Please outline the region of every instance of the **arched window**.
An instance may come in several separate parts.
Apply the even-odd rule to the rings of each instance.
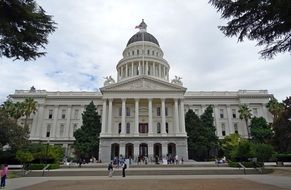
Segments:
[[[130,116],[130,108],[128,107],[126,107],[126,116]]]
[[[152,55],[154,55],[154,51],[152,51]]]
[[[157,133],[160,134],[161,132],[161,126],[159,122],[157,124]]]
[[[120,135],[121,131],[121,123],[119,123],[118,128],[118,132]]]
[[[166,133],[169,133],[169,127],[167,121],[166,124]]]
[[[137,50],[137,55],[139,55],[139,50]]]
[[[147,54],[149,55],[150,54],[150,50],[147,50]]]
[[[130,134],[130,123],[127,123],[126,130],[126,134]]]
[[[169,108],[165,107],[165,116],[168,116],[168,109]]]
[[[161,108],[159,107],[157,107],[157,116],[161,116]]]
[[[132,51],[132,55],[134,55],[134,51]]]

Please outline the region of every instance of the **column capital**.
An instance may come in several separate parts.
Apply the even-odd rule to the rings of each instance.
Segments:
[[[126,98],[121,98],[122,101],[126,101]]]
[[[167,99],[165,98],[161,98],[160,97],[161,101],[165,101]]]
[[[140,100],[140,98],[134,98],[136,102]]]
[[[108,98],[108,101],[111,102],[113,101],[113,98]]]
[[[147,97],[148,101],[152,101],[154,99],[152,98],[148,98]]]

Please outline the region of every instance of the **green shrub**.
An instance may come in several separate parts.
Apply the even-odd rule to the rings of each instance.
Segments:
[[[56,169],[60,168],[60,165],[58,164],[50,164],[49,169]]]
[[[274,157],[275,157],[277,161],[286,162],[291,162],[291,154],[275,154]]]
[[[29,168],[31,170],[42,170],[45,166],[45,164],[31,164]]]

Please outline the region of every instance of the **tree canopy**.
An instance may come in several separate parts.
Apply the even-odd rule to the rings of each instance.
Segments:
[[[186,129],[188,137],[188,151],[189,157],[190,159],[199,160],[207,160],[207,159],[215,157],[217,153],[218,145],[218,139],[216,135],[215,134],[215,128],[213,125],[213,115],[212,117],[213,110],[211,106],[209,106],[201,116],[200,119],[191,109],[186,113],[185,120]]]
[[[252,141],[258,143],[269,143],[272,137],[273,133],[271,127],[263,117],[258,117],[260,118],[255,117],[253,118],[252,118],[250,127],[252,136]]]
[[[238,113],[239,111],[239,117],[241,120],[245,120],[246,125],[248,134],[248,137],[250,137],[250,133],[249,124],[248,122],[250,118],[251,119],[252,116],[251,111],[248,106],[249,105],[243,104],[242,103],[239,107]]]
[[[34,0],[0,0],[0,57],[3,56],[8,57],[6,58],[22,59],[26,61],[30,60],[34,60],[39,57],[45,55],[45,52],[38,50],[41,48],[45,48],[45,46],[48,42],[48,35],[56,30],[56,23],[52,20],[52,16],[46,14],[43,8],[38,5]]]
[[[228,37],[237,36],[240,42],[246,38],[250,40],[256,40],[258,46],[265,46],[264,49],[259,52],[263,58],[273,58],[276,54],[286,52],[291,52],[291,1],[289,0],[226,0],[210,0],[209,2],[220,12],[222,13],[222,18],[230,20],[226,26],[219,26],[219,29]]]
[[[274,143],[275,149],[275,150],[279,152],[280,153],[291,153],[291,97],[287,97],[283,102],[284,109],[276,119],[274,118],[273,124],[272,125],[274,132],[273,145]]]
[[[99,147],[99,137],[101,130],[100,115],[98,115],[96,108],[93,102],[93,100],[87,107],[86,105],[86,109],[82,114],[82,119],[83,123],[81,127],[74,132],[74,136],[76,140],[75,139],[74,146],[76,155],[80,157],[81,158],[90,158],[93,156],[97,159],[98,159]]]

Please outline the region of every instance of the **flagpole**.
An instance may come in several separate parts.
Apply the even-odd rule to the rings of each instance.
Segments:
[[[143,47],[143,59],[142,57],[143,61],[143,73],[145,74],[145,72],[144,69],[145,71],[144,64],[144,57],[145,53],[144,46],[144,30],[142,33]]]

